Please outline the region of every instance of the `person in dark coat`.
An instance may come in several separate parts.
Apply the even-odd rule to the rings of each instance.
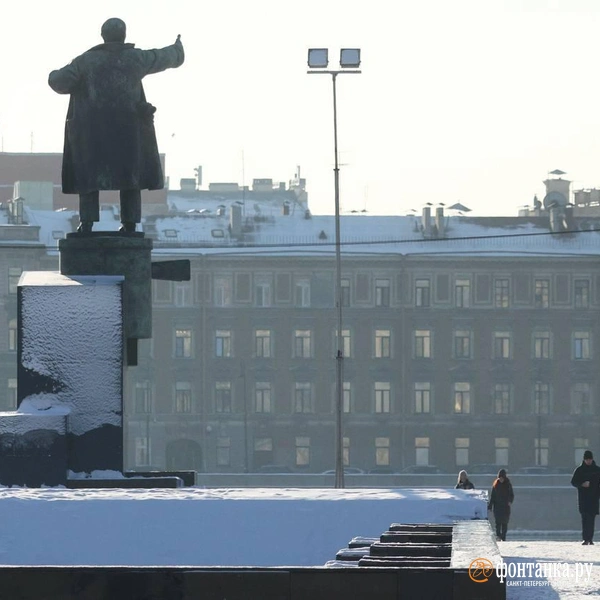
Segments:
[[[584,452],[582,464],[576,468],[572,476],[571,485],[577,488],[578,494],[578,508],[581,515],[583,545],[593,545],[593,540],[595,524],[595,517],[599,514],[600,494],[600,468],[593,459],[593,454],[589,449]]]
[[[142,50],[129,43],[125,43],[126,25],[121,19],[111,18],[102,25],[101,34],[104,42],[83,53],[66,66],[50,73],[48,83],[56,93],[71,95],[66,120],[62,173],[62,191],[67,194],[79,193],[80,221],[78,231],[90,232],[94,221],[99,221],[99,190],[120,190],[122,231],[133,232],[137,223],[141,221],[141,189],[155,190],[164,188],[164,179],[158,151],[153,120],[155,108],[146,101],[142,80],[146,75],[178,67],[184,62],[184,51],[179,35],[174,44],[161,49]]]
[[[488,505],[488,510],[493,510],[495,522],[497,540],[506,541],[507,529],[511,511],[511,506],[514,500],[514,491],[505,469],[500,469],[497,477],[493,484]]]
[[[468,474],[465,470],[461,470],[458,475],[457,485],[456,483],[455,489],[459,489],[470,490],[474,489],[474,485],[472,483],[468,478]]]

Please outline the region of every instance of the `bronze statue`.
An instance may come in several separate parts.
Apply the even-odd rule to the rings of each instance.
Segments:
[[[125,43],[126,25],[121,19],[111,18],[102,25],[101,34],[104,42],[83,53],[66,66],[49,74],[49,86],[58,93],[71,95],[66,120],[62,174],[62,191],[67,194],[79,193],[80,221],[78,232],[91,232],[94,221],[99,221],[99,190],[120,190],[122,232],[133,232],[141,219],[141,189],[155,190],[164,188],[164,179],[158,151],[154,126],[154,107],[146,101],[142,81],[146,75],[178,67],[184,62],[184,52],[179,34],[174,44],[161,49],[145,50],[136,49],[133,44]]]

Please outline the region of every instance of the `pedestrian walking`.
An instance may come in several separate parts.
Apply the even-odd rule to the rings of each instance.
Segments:
[[[583,545],[594,545],[593,539],[595,526],[595,519],[599,512],[600,496],[600,468],[594,461],[592,451],[586,450],[583,455],[582,464],[575,469],[570,484],[577,488],[578,494],[578,508],[581,516]]]
[[[511,512],[511,506],[514,500],[514,491],[505,469],[500,469],[491,490],[488,506],[488,510],[492,510],[494,515],[497,541],[506,541],[507,529]]]
[[[454,489],[459,489],[470,490],[474,489],[473,483],[469,480],[467,472],[465,470],[461,470],[458,475],[457,483]]]

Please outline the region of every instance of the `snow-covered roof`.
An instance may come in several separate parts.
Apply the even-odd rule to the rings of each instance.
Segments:
[[[212,254],[288,256],[307,256],[332,255],[335,251],[335,217],[331,215],[313,215],[299,202],[290,202],[283,211],[284,193],[251,204],[230,198],[215,205],[216,199],[188,198],[169,195],[170,214],[146,216],[138,227],[153,239],[157,254]],[[579,230],[574,233],[551,233],[549,217],[479,217],[447,215],[443,216],[443,232],[423,232],[421,216],[378,215],[360,214],[341,214],[339,222],[343,255],[417,255],[524,256],[598,256],[600,249],[600,218],[589,218],[577,220]],[[57,240],[72,230],[78,218],[75,211],[42,211],[25,208],[27,223],[39,226],[39,242],[51,251],[57,247]],[[117,208],[108,207],[101,210],[101,223],[95,226],[96,230],[117,231],[120,225]],[[234,235],[231,228],[231,210],[236,203],[241,213],[240,232]],[[6,221],[6,213],[0,210],[0,228]]]

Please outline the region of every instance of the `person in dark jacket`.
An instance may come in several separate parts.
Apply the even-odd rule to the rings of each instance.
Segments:
[[[511,506],[514,500],[514,491],[505,469],[500,469],[497,477],[493,484],[488,505],[488,510],[493,510],[495,522],[497,540],[506,541],[507,529],[511,511]]]
[[[455,489],[459,489],[470,490],[474,489],[474,485],[472,483],[468,478],[468,474],[465,470],[461,470],[458,475],[457,485],[456,483]]]
[[[600,468],[593,459],[593,454],[589,449],[584,452],[582,464],[575,469],[570,484],[577,488],[578,494],[578,508],[581,515],[583,545],[594,545],[593,539],[595,524],[595,517],[599,514],[600,494]]]
[[[120,190],[122,232],[133,232],[141,219],[141,189],[155,190],[164,188],[164,178],[157,146],[154,124],[154,107],[146,101],[141,79],[147,75],[178,67],[184,62],[184,51],[179,35],[174,44],[161,49],[142,50],[129,43],[125,44],[126,26],[122,19],[111,18],[102,25],[101,34],[104,42],[83,53],[66,66],[50,73],[48,83],[56,93],[71,95],[66,120],[62,172],[62,189],[65,194],[79,194],[80,219],[79,232],[91,232],[94,221],[99,221],[99,190]]]

